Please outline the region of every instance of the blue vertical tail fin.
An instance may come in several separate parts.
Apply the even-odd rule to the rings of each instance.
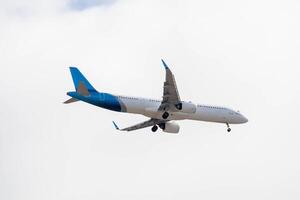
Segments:
[[[73,81],[76,91],[79,89],[82,84],[84,85],[86,89],[90,92],[97,92],[97,91],[89,82],[79,70],[75,67],[70,67],[70,71],[72,76]]]

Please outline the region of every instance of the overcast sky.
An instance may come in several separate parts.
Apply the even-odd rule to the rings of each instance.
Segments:
[[[300,199],[300,137],[299,132],[300,76],[300,5],[299,1],[279,0],[230,1],[142,0],[26,0],[0,0],[0,122],[0,200],[44,200],[153,199],[208,199],[253,200]],[[67,99],[66,92],[74,89],[68,66],[78,66],[98,91],[161,99],[165,73],[160,61],[161,57],[165,59],[175,75],[181,98],[198,103],[227,106],[240,111],[250,120],[247,124],[233,125],[231,134],[226,133],[226,125],[193,121],[179,121],[181,128],[179,136],[160,132],[153,134],[149,128],[129,133],[117,133],[110,122],[115,119],[121,127],[132,125],[147,119],[142,116],[114,112],[95,107],[82,102],[66,105],[61,103]]]

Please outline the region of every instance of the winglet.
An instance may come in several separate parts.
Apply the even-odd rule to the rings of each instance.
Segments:
[[[163,59],[161,59],[162,62],[166,70],[169,69],[169,68],[166,63],[165,63]]]
[[[116,129],[119,130],[119,128],[113,120],[112,122],[113,124]]]

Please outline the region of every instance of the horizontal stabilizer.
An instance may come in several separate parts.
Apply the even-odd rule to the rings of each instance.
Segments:
[[[79,101],[79,100],[75,98],[71,98],[64,102],[64,104],[66,104],[73,103]]]

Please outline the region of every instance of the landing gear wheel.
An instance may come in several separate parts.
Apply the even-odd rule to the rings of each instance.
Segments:
[[[230,128],[228,123],[226,123],[227,127],[227,132],[230,132],[231,130],[231,128]]]
[[[163,119],[167,119],[169,117],[169,113],[168,112],[164,112],[162,116]]]
[[[158,128],[155,124],[151,129],[153,131],[151,132],[156,132]]]
[[[174,106],[179,110],[182,110],[182,103],[179,103]]]

